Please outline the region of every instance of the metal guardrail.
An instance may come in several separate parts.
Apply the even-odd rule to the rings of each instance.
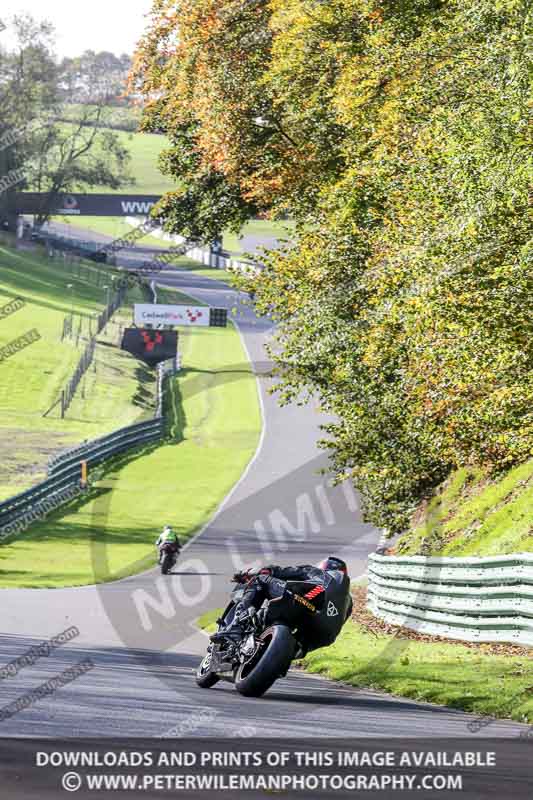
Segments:
[[[23,531],[37,519],[43,518],[50,511],[71,500],[83,491],[81,484],[81,462],[85,461],[88,467],[94,466],[111,457],[136,447],[160,440],[164,436],[165,424],[162,405],[163,391],[163,380],[166,374],[174,371],[174,364],[165,366],[161,365],[158,371],[157,406],[155,418],[128,426],[107,435],[71,448],[50,459],[48,463],[48,476],[45,480],[25,491],[0,503],[0,542],[9,536]]]
[[[242,258],[238,258],[229,254],[219,253],[214,252],[211,248],[195,246],[191,246],[184,254],[191,259],[209,267],[224,270],[231,270],[248,274],[260,272],[263,268],[263,264],[258,261],[252,261]],[[184,244],[186,241],[185,237],[177,234],[169,234],[165,232],[160,228],[156,228],[151,231],[150,235],[176,245]],[[137,217],[126,217],[125,222],[135,228],[142,224]]]
[[[32,237],[34,241],[41,241],[49,248],[53,248],[59,251],[70,252],[83,256],[91,260],[102,262],[106,261],[105,255],[100,255],[100,246],[99,242],[90,240],[83,240],[75,237],[67,236],[48,230],[36,230]]]
[[[503,642],[533,646],[533,554],[519,554],[477,558],[455,558],[383,556],[374,554],[369,557],[368,581],[368,607],[375,616],[391,624],[400,625],[421,633],[443,636],[464,641]]]

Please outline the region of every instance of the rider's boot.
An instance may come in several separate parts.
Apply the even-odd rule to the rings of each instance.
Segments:
[[[218,643],[227,639],[237,642],[241,640],[245,632],[245,624],[256,610],[253,607],[242,610],[240,613],[236,613],[231,623],[226,628],[211,635],[210,638],[213,643]]]

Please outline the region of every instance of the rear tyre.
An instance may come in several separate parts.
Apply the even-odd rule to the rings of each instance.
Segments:
[[[274,625],[264,631],[259,639],[261,645],[251,658],[239,667],[235,675],[235,685],[238,692],[245,696],[252,697],[260,697],[269,689],[278,678],[284,676],[289,668],[295,653],[296,642],[290,630],[284,625]]]
[[[211,670],[212,657],[210,652],[208,652],[197,669],[196,674],[196,682],[199,687],[204,688],[210,688],[216,684],[220,679],[218,675]]]
[[[166,553],[163,558],[161,565],[161,570],[162,574],[168,574],[173,565],[173,557],[171,553]]]

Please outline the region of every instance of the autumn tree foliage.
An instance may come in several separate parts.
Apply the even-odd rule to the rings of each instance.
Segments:
[[[367,519],[394,532],[404,530],[418,502],[460,464],[481,464],[498,471],[533,455],[533,356],[531,222],[528,189],[531,183],[531,4],[523,0],[333,0],[155,0],[150,28],[137,53],[134,78],[148,99],[145,127],[166,131],[174,144],[165,157],[165,168],[182,181],[183,189],[167,197],[162,208],[170,227],[208,237],[259,212],[290,215],[298,222],[295,245],[267,257],[267,268],[255,282],[255,305],[280,321],[276,346],[282,401],[313,392],[338,421],[325,429],[337,477],[352,475],[363,495]]]

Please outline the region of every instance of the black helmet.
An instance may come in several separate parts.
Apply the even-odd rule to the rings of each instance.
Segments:
[[[323,560],[318,566],[325,571],[340,571],[347,575],[347,566],[345,562],[341,559],[334,556],[330,556]]]

